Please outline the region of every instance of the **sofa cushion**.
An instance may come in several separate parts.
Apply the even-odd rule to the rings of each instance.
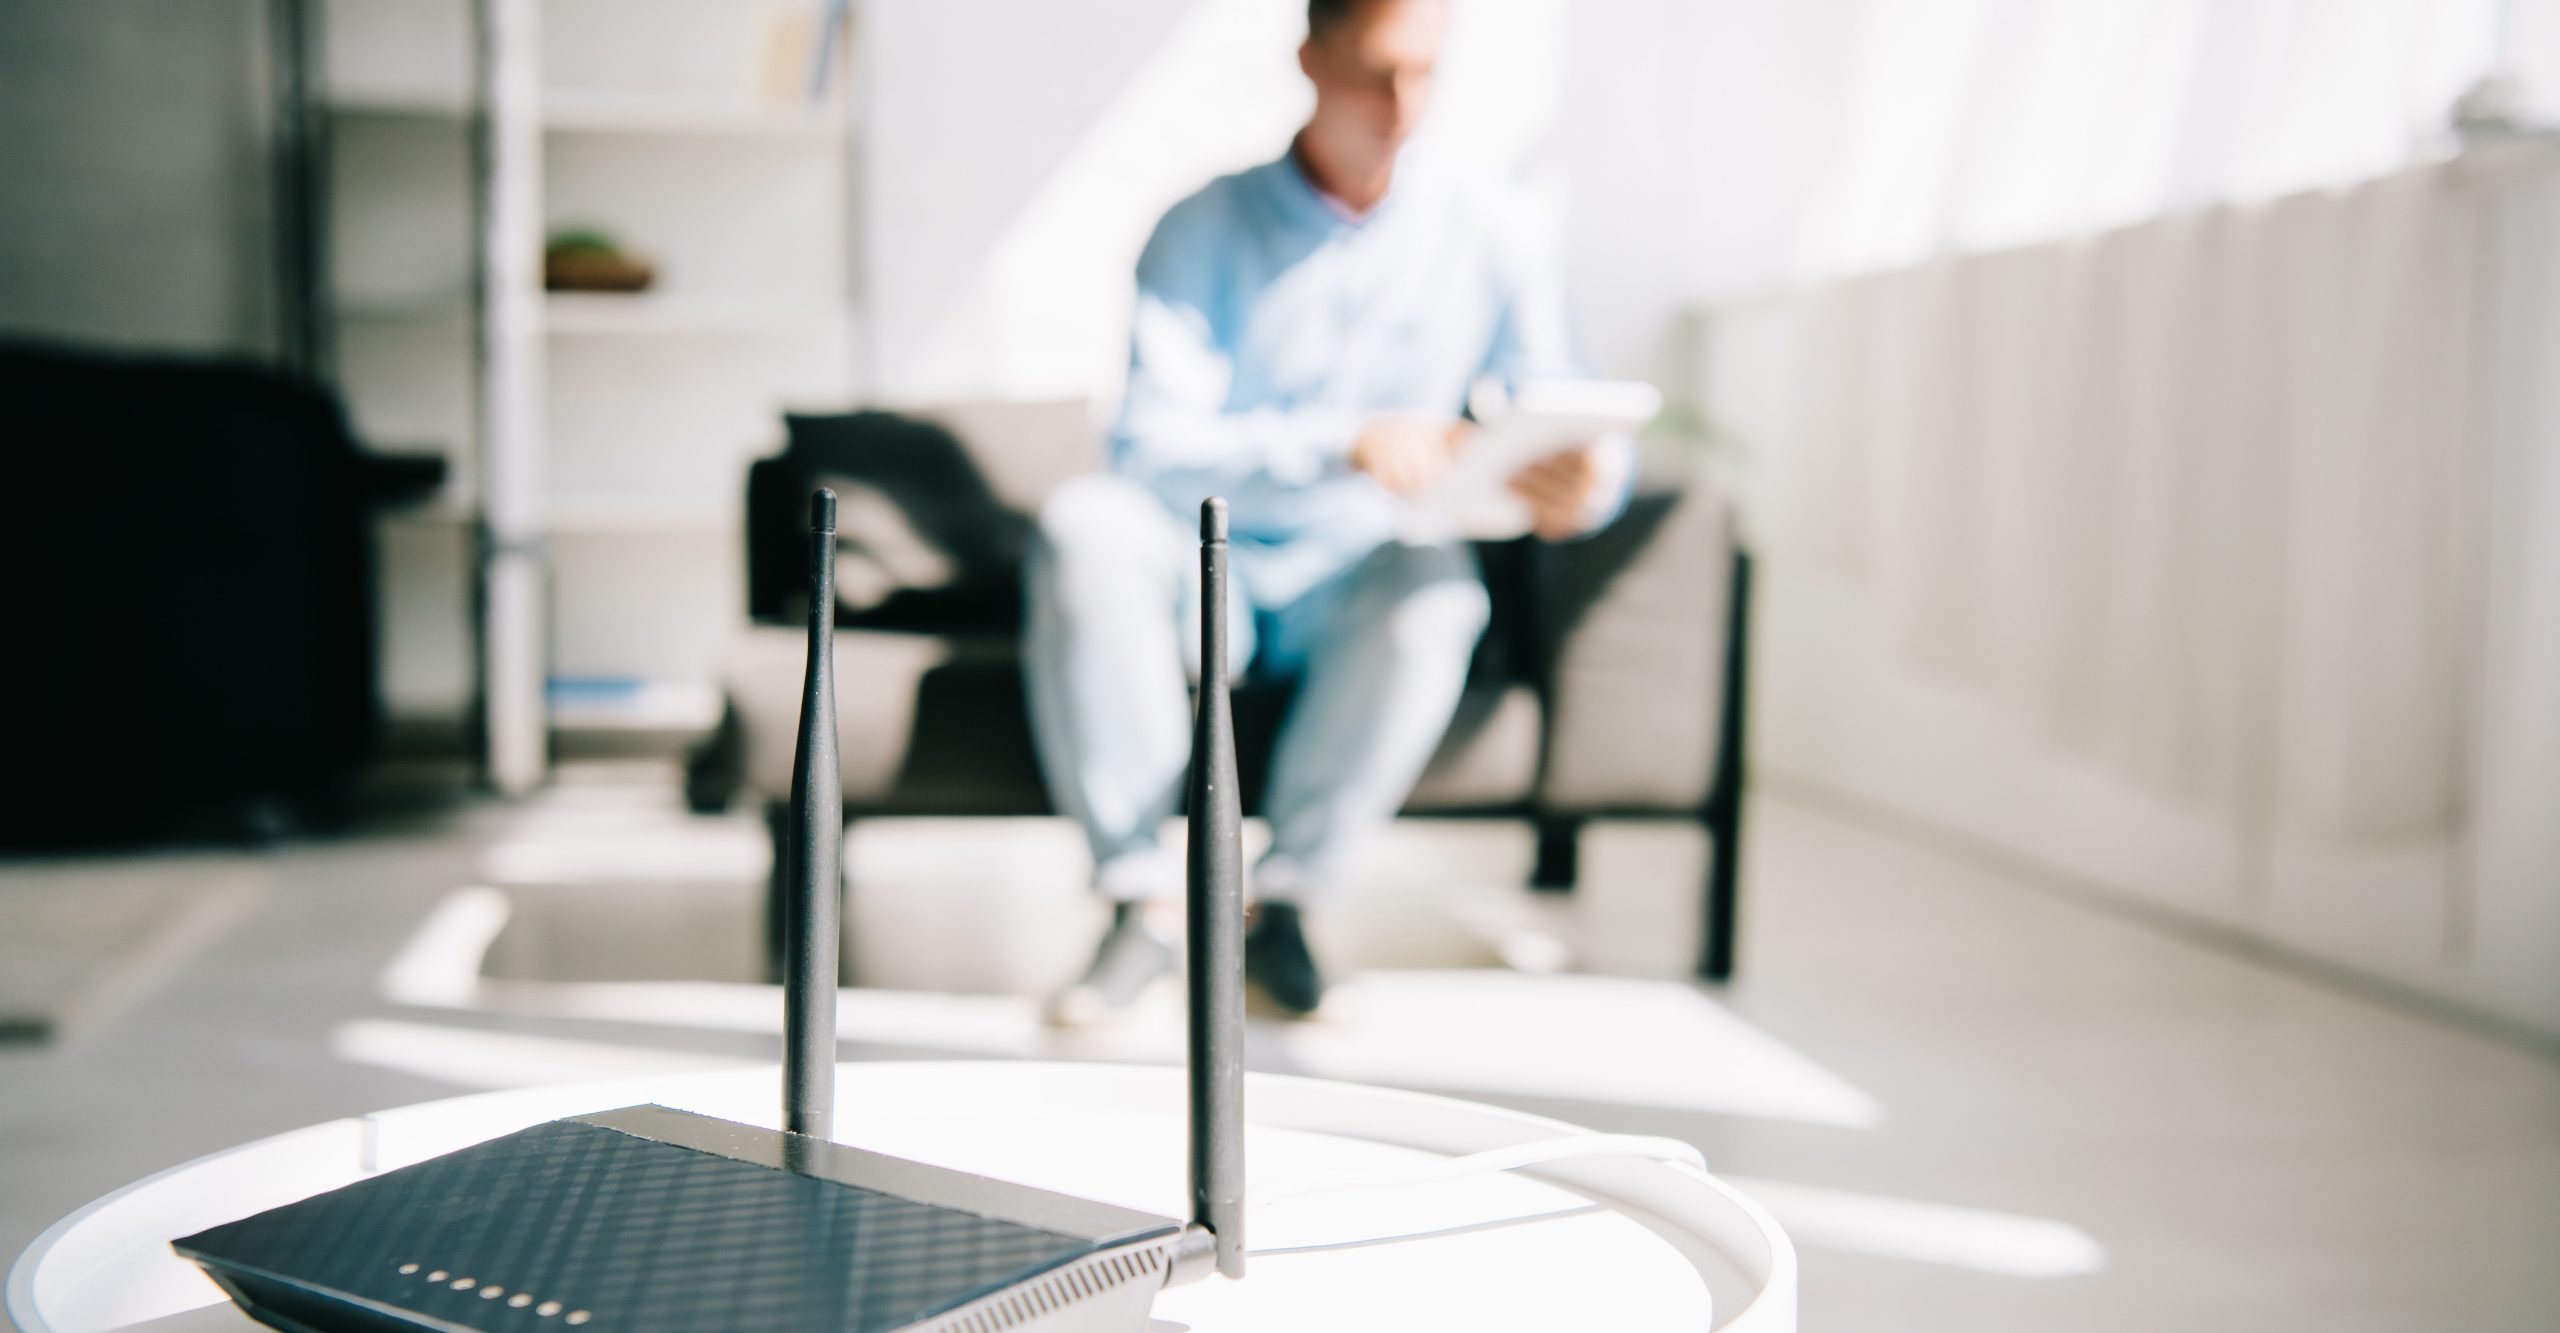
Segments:
[[[845,629],[835,639],[835,670],[843,801],[854,813],[1037,814],[1052,811],[1030,732],[1016,640],[1006,636],[953,636]],[[1508,807],[1525,800],[1536,778],[1541,727],[1535,694],[1523,686],[1471,690],[1407,807],[1420,812]],[[753,629],[734,643],[723,665],[724,688],[736,717],[740,767],[747,788],[767,802],[789,798],[806,636],[802,631],[767,625]],[[1255,680],[1235,692],[1234,707],[1245,808],[1258,811],[1271,746],[1294,693],[1289,683]]]
[[[1708,797],[1719,743],[1733,548],[1730,510],[1707,486],[1693,486],[1682,491],[1641,494],[1618,521],[1585,541],[1554,547],[1550,728],[1538,803],[1557,812],[1700,809]]]
[[[1031,750],[1016,659],[1010,639],[845,629],[835,637],[834,660],[842,791],[847,807],[1016,813],[1043,813],[1048,805]],[[742,775],[750,790],[768,800],[788,799],[798,730],[806,634],[781,627],[756,627],[733,644],[722,666],[723,686],[739,724]]]
[[[1028,401],[985,401],[915,409],[915,416],[948,430],[961,444],[1000,502],[1021,515],[1035,515],[1050,492],[1072,477],[1101,469],[1106,463],[1102,431],[1093,418],[1091,404],[1081,399]]]
[[[1544,720],[1536,691],[1528,685],[1471,683],[1449,730],[1406,803],[1405,811],[1446,813],[1517,808],[1529,799],[1538,775]]]

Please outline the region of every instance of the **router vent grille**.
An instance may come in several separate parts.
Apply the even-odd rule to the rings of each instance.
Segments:
[[[922,1327],[918,1333],[1008,1333],[1066,1308],[1131,1283],[1143,1283],[1150,1290],[1163,1285],[1170,1258],[1169,1248],[1161,1245],[1119,1251],[1072,1263],[1043,1278],[992,1297]]]
[[[1093,1241],[753,1164],[578,1121],[542,1125],[186,1238],[178,1250],[216,1270],[282,1275],[330,1300],[351,1299],[399,1311],[415,1325],[509,1333],[765,1333],[792,1326],[874,1330],[936,1325],[1024,1282],[1047,1281],[1080,1264],[1151,1246],[1142,1242],[1100,1250]],[[591,1319],[573,1330],[565,1316],[580,1311]],[[492,1278],[506,1294],[483,1297]],[[519,1292],[536,1303],[510,1305]]]

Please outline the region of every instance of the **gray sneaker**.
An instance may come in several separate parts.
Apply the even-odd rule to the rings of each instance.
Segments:
[[[1128,1009],[1151,985],[1170,971],[1178,957],[1175,945],[1156,934],[1148,925],[1141,904],[1123,903],[1116,906],[1113,923],[1097,948],[1094,959],[1083,976],[1050,998],[1044,1012],[1051,1025],[1074,1028],[1098,1025]]]

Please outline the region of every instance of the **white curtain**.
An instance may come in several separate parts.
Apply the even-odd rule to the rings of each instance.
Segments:
[[[2512,0],[1869,0],[1860,5],[1847,99],[1836,120],[1819,133],[1825,167],[1805,213],[1794,260],[1797,276],[1814,280],[2091,232],[2210,204],[2261,200],[2391,173],[2440,133],[2448,108],[2472,81],[2501,64],[2521,65],[2523,30],[2501,16]]]
[[[2051,744],[2241,827],[2351,840],[2422,838],[2451,831],[2463,806],[2470,543],[2464,492],[2479,268],[2475,239],[2485,186],[2458,167],[2432,165],[2359,186],[2182,214],[2085,238],[1946,260],[1827,284],[1804,297],[1792,423],[1772,453],[1771,541],[1781,555],[1855,574],[1870,584],[1900,646],[1918,663],[1979,685],[2031,720]]]
[[[1912,661],[1991,691],[2059,748],[2244,828],[2361,840],[2440,836],[2463,809],[2472,575],[2465,484],[2485,182],[2440,162],[2447,108],[2471,81],[2501,64],[2502,0],[2186,0],[2076,4],[2034,0],[1878,0],[1861,8],[1857,72],[1798,238],[1791,405],[1766,447],[1772,548],[1864,579]]]
[[[2560,1008],[2552,946],[2560,937],[2560,775],[2560,144],[2494,178],[2484,198],[2482,314],[2473,356],[2478,390],[2471,425],[2484,444],[2475,490],[2486,563],[2479,590],[2481,667],[2474,718],[2473,854],[2480,897],[2466,906],[2465,920],[2485,961],[2546,982],[2544,992]]]

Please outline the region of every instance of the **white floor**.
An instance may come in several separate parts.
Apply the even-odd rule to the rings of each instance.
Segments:
[[[1403,824],[1319,926],[1324,953],[1357,973],[1326,1022],[1256,1027],[1252,1065],[1456,1092],[1616,1129],[1685,1137],[1779,1213],[1801,1245],[1807,1329],[2557,1329],[2560,1315],[2560,1060],[2098,911],[2006,873],[1788,798],[1764,794],[1750,812],[1742,980],[1721,991],[1688,983],[1700,849],[1689,833],[1631,825],[1596,830],[1581,893],[1559,903],[1518,892],[1529,844],[1510,826]],[[683,817],[661,770],[595,770],[521,808],[465,807],[268,853],[173,853],[118,866],[256,895],[234,923],[63,1047],[0,1053],[0,1254],[86,1198],[173,1161],[296,1124],[481,1086],[772,1059],[773,992],[751,984],[762,851],[756,824]],[[854,1053],[1172,1059],[1175,1014],[1160,1003],[1116,1032],[1064,1040],[1038,1026],[1030,996],[1076,966],[1094,920],[1073,835],[1049,820],[865,825],[853,843],[853,959],[864,987],[847,995],[844,1030]],[[19,863],[3,870],[16,889],[95,878],[96,863]]]

